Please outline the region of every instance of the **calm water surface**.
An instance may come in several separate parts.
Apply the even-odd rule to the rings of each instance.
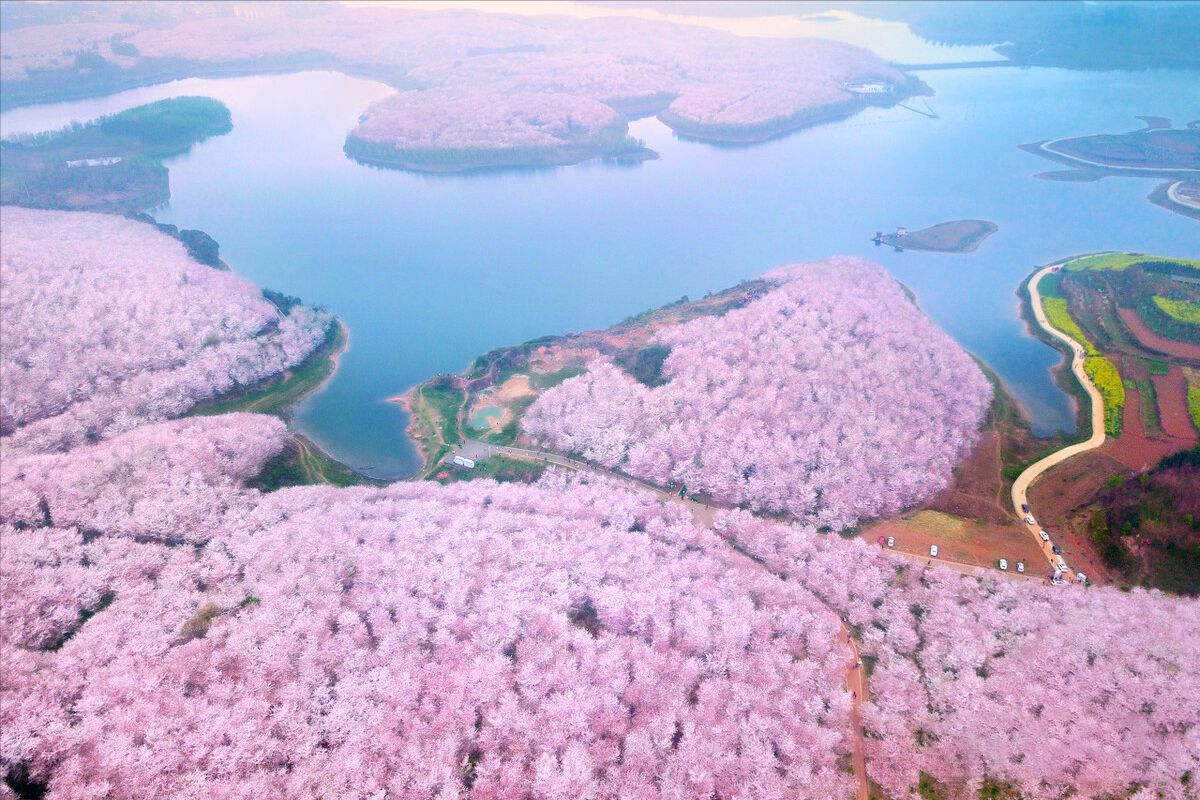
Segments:
[[[1172,117],[1177,125],[1200,116],[1200,81],[1190,72],[1099,73],[1009,68],[926,72],[937,120],[902,109],[877,110],[761,145],[732,148],[682,141],[652,118],[631,126],[663,159],[629,168],[593,164],[558,169],[429,177],[361,166],[343,157],[341,143],[366,105],[392,91],[379,83],[328,73],[174,82],[93,100],[14,110],[0,118],[5,133],[49,128],[167,96],[204,94],[222,99],[233,112],[234,130],[170,161],[172,201],[156,213],[160,220],[208,231],[221,243],[223,257],[242,276],[333,310],[351,330],[351,346],[327,387],[297,408],[297,427],[345,462],[386,478],[410,474],[419,458],[404,433],[405,415],[389,398],[435,373],[460,371],[485,350],[538,336],[601,327],[686,294],[696,297],[786,263],[844,253],[875,258],[916,292],[920,305],[965,346],[996,370],[1042,432],[1074,429],[1072,402],[1050,381],[1058,353],[1027,335],[1014,291],[1034,266],[1070,254],[1111,248],[1200,256],[1200,225],[1145,202],[1154,180],[1115,178],[1084,184],[1037,180],[1033,174],[1058,167],[1016,148],[1018,144],[1066,135],[1137,128],[1138,113]],[[1000,230],[971,255],[897,253],[870,243],[872,232],[970,217],[994,220]]]

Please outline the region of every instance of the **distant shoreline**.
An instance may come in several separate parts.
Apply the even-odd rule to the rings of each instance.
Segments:
[[[456,152],[450,148],[440,152],[448,157],[446,161],[420,161],[403,157],[403,150],[396,150],[397,157],[389,158],[354,152],[353,137],[348,137],[344,150],[347,157],[358,163],[368,166],[433,174],[447,174],[528,169],[541,169],[575,165],[592,161],[600,161],[622,165],[631,165],[660,158],[656,151],[646,148],[614,155],[593,148],[575,147],[551,151],[540,157],[523,159],[505,156],[504,150],[495,150],[495,157],[456,162],[449,159]]]

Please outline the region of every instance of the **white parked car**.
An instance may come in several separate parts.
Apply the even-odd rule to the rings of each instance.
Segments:
[[[1041,539],[1046,542],[1050,542],[1050,537],[1048,533],[1044,530],[1040,530],[1039,533]]]
[[[895,540],[893,536],[888,536],[886,542],[887,548],[894,548]]]
[[[1024,562],[1017,562],[1016,567],[1018,573],[1025,573],[1025,566]]]
[[[935,544],[930,546],[930,556],[934,557],[938,556],[939,549],[937,545]]]
[[[1060,556],[1057,560],[1057,567],[1062,573],[1066,573],[1068,570],[1067,565],[1064,559]]]
[[[1007,571],[1008,567],[1008,563],[1006,559],[1000,557],[999,562],[999,569],[1003,571]]]
[[[1031,525],[1035,525],[1036,521],[1035,517],[1031,514],[1026,514],[1024,520],[1027,524]]]

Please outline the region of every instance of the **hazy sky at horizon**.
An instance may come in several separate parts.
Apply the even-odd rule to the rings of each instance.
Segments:
[[[525,15],[558,15],[582,18],[618,16],[704,26],[744,36],[771,38],[790,38],[813,37],[836,40],[865,47],[889,60],[910,63],[926,63],[950,61],[1003,60],[988,46],[951,46],[931,43],[915,35],[905,23],[866,18],[846,11],[825,11],[803,15],[790,14],[746,17],[666,14],[655,9],[636,6],[613,6],[581,3],[568,0],[340,0],[349,7],[388,6],[421,10],[473,10],[485,12]]]

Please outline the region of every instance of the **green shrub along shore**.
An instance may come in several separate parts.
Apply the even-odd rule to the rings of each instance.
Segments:
[[[143,105],[85,123],[74,123],[58,131],[10,136],[0,142],[3,155],[3,168],[0,172],[0,203],[38,208],[116,212],[136,212],[162,204],[170,198],[167,168],[161,162],[165,158],[186,152],[196,143],[233,130],[230,110],[216,99],[204,97],[177,97]]]

